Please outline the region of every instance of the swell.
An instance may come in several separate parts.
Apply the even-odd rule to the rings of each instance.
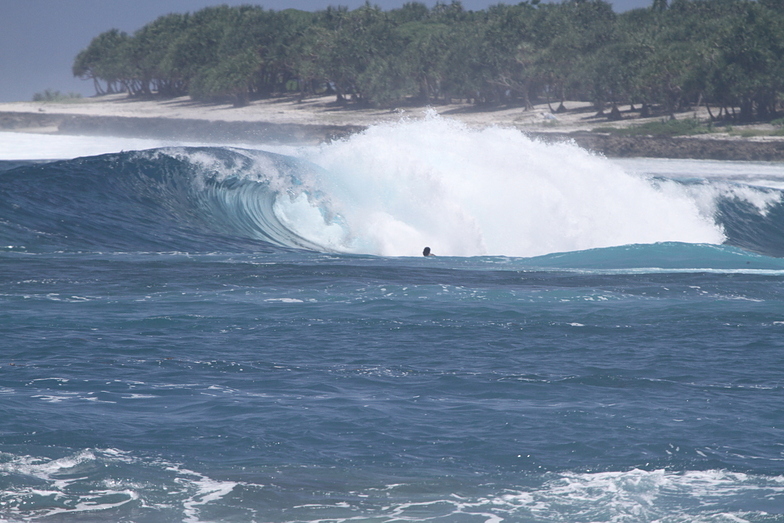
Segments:
[[[616,247],[638,244],[667,244],[646,254],[654,259],[635,258],[639,266],[668,266],[668,260],[695,257],[687,245],[721,243],[768,256],[784,257],[784,207],[781,190],[719,179],[690,181],[633,177],[622,171],[607,173],[608,165],[576,148],[554,149],[514,136],[514,150],[527,146],[527,156],[511,160],[503,146],[493,158],[506,158],[507,164],[485,167],[469,165],[478,150],[461,159],[451,145],[431,144],[423,151],[417,143],[401,148],[400,128],[383,129],[328,146],[310,155],[311,161],[327,166],[327,171],[305,160],[273,153],[231,148],[169,148],[117,153],[48,163],[21,162],[0,164],[0,247],[22,251],[239,252],[287,249],[391,255],[417,255],[425,244],[433,246],[436,254],[469,256],[487,254],[524,257],[557,252],[584,252],[581,263],[628,266],[630,250]],[[461,148],[470,149],[476,140],[488,146],[510,137],[476,135]],[[466,130],[446,127],[426,136],[454,133],[452,138],[466,138]],[[718,262],[711,250],[701,250],[695,258]],[[570,171],[553,159],[554,153],[570,159]],[[534,158],[539,165],[522,168],[524,158]],[[621,233],[612,233],[618,223]]]
[[[34,165],[22,165],[0,173],[0,196],[4,204],[0,210],[0,240],[5,247],[33,252],[46,251],[227,251],[268,250],[273,247],[319,249],[317,245],[302,238],[279,221],[273,207],[279,198],[293,197],[305,191],[298,179],[313,168],[293,158],[271,153],[220,148],[177,148],[112,154]]]

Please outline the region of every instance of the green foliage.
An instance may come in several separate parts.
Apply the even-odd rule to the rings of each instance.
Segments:
[[[116,29],[112,29],[99,35],[93,39],[87,48],[79,53],[75,59],[72,70],[75,76],[85,79],[92,79],[98,95],[116,92],[121,82],[130,73],[128,55],[126,51],[129,46],[129,38],[127,34]],[[106,89],[102,87],[99,80],[103,80],[106,84]]]
[[[37,102],[57,102],[59,103],[73,101],[77,101],[82,99],[82,95],[78,93],[72,93],[64,94],[57,90],[46,89],[43,93],[35,93],[33,96],[32,101]]]
[[[678,120],[672,119],[650,122],[625,128],[604,128],[594,129],[597,131],[610,133],[622,136],[683,136],[690,135],[705,134],[714,132],[712,125],[707,125],[695,118],[688,118]]]
[[[745,138],[749,138],[763,136],[768,136],[772,134],[771,132],[765,130],[757,129],[741,129],[728,133],[735,136],[739,136]]]
[[[611,105],[637,103],[666,115],[700,103],[741,120],[774,118],[784,91],[784,10],[782,0],[651,0],[651,7],[616,14],[605,0],[565,0],[557,4],[530,0],[511,5],[498,4],[481,11],[467,11],[459,1],[440,2],[431,8],[415,0],[387,12],[368,3],[354,11],[340,6],[313,13],[289,9],[276,12],[252,5],[207,7],[193,13],[165,15],[130,35],[114,29],[100,34],[74,59],[73,75],[94,81],[97,94],[125,91],[134,96],[178,96],[187,94],[196,99],[226,101],[241,105],[252,99],[297,91],[299,96],[331,91],[340,103],[392,105],[408,99],[422,103],[447,102],[456,98],[483,104],[517,103],[529,107],[535,102],[562,102],[566,99],[592,101],[599,113]]]

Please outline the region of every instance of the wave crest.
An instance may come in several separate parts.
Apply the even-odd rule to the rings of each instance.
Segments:
[[[629,172],[615,163],[570,144],[543,144],[509,128],[474,129],[433,115],[424,121],[379,125],[341,141],[301,150],[296,157],[246,149],[211,147],[181,147],[112,154],[44,164],[18,166],[0,174],[0,194],[7,205],[0,209],[0,245],[19,250],[252,251],[282,248],[390,256],[418,256],[426,244],[438,255],[464,256],[497,255],[523,257],[626,245],[671,242],[699,244],[729,244],[776,256],[784,253],[784,213],[780,189],[739,184],[725,180],[678,181]]]

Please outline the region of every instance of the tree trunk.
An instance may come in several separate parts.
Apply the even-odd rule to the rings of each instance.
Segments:
[[[704,102],[704,103],[709,115],[711,121],[715,121],[715,119],[713,115],[710,107],[706,99]]]
[[[529,88],[527,83],[523,84],[521,91],[524,103],[525,110],[527,111],[533,109],[533,105],[530,100],[529,93]]]
[[[100,96],[104,94],[103,88],[102,90],[99,80],[97,78],[93,77],[94,86],[96,93],[97,96]]]
[[[547,95],[547,103],[550,113],[552,114],[555,112],[552,107],[551,105],[550,94],[549,89],[546,89]]]
[[[741,102],[740,109],[740,120],[746,122],[753,120],[753,101],[750,99],[746,99]]]
[[[622,116],[620,111],[618,107],[614,102],[612,106],[610,113],[608,117],[608,120],[613,121],[618,121],[622,119]]]

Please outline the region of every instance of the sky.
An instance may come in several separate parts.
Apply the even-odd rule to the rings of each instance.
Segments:
[[[34,94],[50,89],[66,93],[79,93],[86,97],[94,94],[92,82],[72,77],[71,67],[75,56],[88,45],[95,36],[114,27],[130,34],[162,15],[174,12],[182,13],[196,11],[206,6],[222,4],[235,5],[252,4],[275,10],[294,8],[313,11],[321,10],[331,5],[342,5],[353,9],[365,4],[365,0],[0,0],[0,102],[30,101]],[[634,8],[651,6],[652,0],[609,0],[616,12],[622,12]],[[480,10],[499,3],[499,0],[461,0],[465,9]],[[407,0],[371,0],[371,3],[387,10],[402,6]],[[431,8],[437,0],[423,0]],[[518,0],[508,0],[502,3],[515,4]]]

